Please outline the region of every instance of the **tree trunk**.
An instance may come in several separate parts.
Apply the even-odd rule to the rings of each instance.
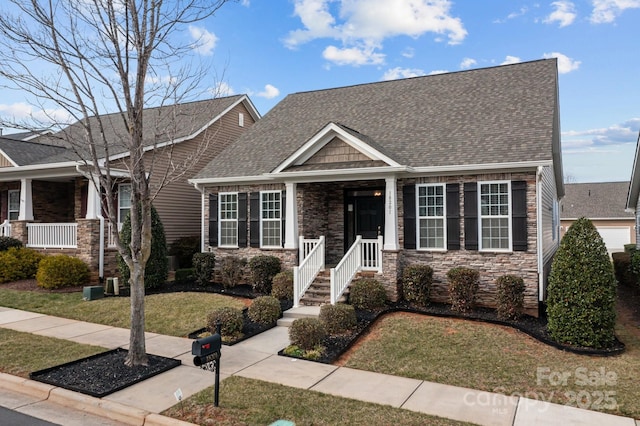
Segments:
[[[131,270],[130,282],[131,294],[131,309],[130,313],[131,321],[129,352],[125,362],[126,366],[143,365],[148,365],[148,359],[146,354],[145,337],[144,332],[145,328],[144,299],[145,295],[144,282],[144,270],[139,263],[134,261]]]

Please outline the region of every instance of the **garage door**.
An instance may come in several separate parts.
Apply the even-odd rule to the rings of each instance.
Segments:
[[[631,231],[629,227],[616,227],[612,226],[610,227],[604,226],[602,227],[597,227],[597,229],[603,239],[606,246],[609,252],[620,251],[624,251],[624,245],[631,243]]]

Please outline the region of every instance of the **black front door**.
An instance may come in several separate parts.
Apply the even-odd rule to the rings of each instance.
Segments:
[[[363,239],[374,239],[383,234],[384,230],[384,190],[380,189],[379,190],[347,191],[345,199],[346,203],[345,208],[345,252],[353,243],[357,235],[361,235]]]

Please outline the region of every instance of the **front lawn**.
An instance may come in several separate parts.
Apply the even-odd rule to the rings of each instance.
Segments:
[[[7,307],[72,319],[117,327],[130,328],[130,299],[126,297],[111,297],[83,302],[81,293],[47,293],[6,289],[0,288],[0,305]],[[190,292],[192,293],[169,293],[149,295],[145,296],[145,307],[146,331],[172,336],[183,337],[206,325],[206,316],[211,310],[224,306],[230,306],[242,309],[245,305],[241,299],[216,294]]]
[[[348,367],[512,395],[521,395],[542,400],[640,418],[640,388],[637,381],[640,376],[640,339],[620,324],[616,334],[626,345],[626,350],[621,356],[605,357],[579,355],[555,349],[511,328],[457,319],[439,318],[407,313],[386,315],[375,324],[367,338],[341,361]]]

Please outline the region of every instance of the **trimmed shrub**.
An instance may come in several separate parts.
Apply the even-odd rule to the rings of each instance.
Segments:
[[[479,272],[473,269],[462,267],[457,267],[448,271],[447,276],[449,281],[448,288],[452,310],[460,312],[469,312],[475,305],[475,299],[479,286]]]
[[[294,345],[304,350],[311,350],[320,345],[326,336],[327,334],[323,324],[318,318],[299,318],[292,323],[289,329],[289,337],[292,345]]]
[[[640,250],[634,250],[630,252],[630,262],[629,266],[628,271],[629,276],[627,278],[632,281],[636,286],[640,284],[638,280],[640,276]]]
[[[47,256],[40,262],[36,276],[38,286],[47,289],[51,289],[80,286],[85,284],[89,281],[90,272],[89,267],[80,259],[66,255],[55,255],[51,256]]]
[[[25,279],[30,279],[35,278],[39,264],[45,256],[33,249],[21,247],[10,247],[8,250],[0,252],[0,283],[10,282]]]
[[[23,245],[21,241],[17,239],[11,237],[5,236],[0,236],[0,252],[5,251],[12,247],[18,248],[23,247]]]
[[[152,234],[151,243],[151,252],[145,268],[144,281],[144,287],[148,289],[153,288],[157,288],[166,283],[168,275],[169,266],[167,256],[167,247],[164,228],[155,207],[151,206],[151,230]],[[121,241],[128,249],[131,241],[131,221],[130,212],[126,217],[121,229],[120,236]],[[129,285],[130,271],[127,265],[119,254],[117,256],[117,263],[125,285]],[[138,212],[139,216],[142,213]]]
[[[184,269],[179,269],[175,271],[175,283],[178,284],[186,284],[190,283],[194,281],[195,273],[195,269],[193,268],[182,268]]]
[[[339,303],[331,306],[330,304],[321,306],[320,311],[319,318],[329,335],[337,335],[348,331],[354,328],[357,324],[357,319],[354,306],[345,304]]]
[[[271,296],[262,296],[253,300],[252,304],[248,307],[248,315],[252,322],[268,325],[273,324],[277,321],[281,314],[281,306],[279,300]]]
[[[503,275],[496,280],[497,290],[497,312],[498,318],[506,320],[514,320],[520,318],[524,312],[524,297],[525,285],[522,278],[514,275]]]
[[[582,218],[573,223],[563,238],[553,260],[547,292],[547,308],[548,330],[552,338],[559,342],[583,347],[606,348],[615,341],[614,331],[616,319],[615,303],[616,299],[616,280],[606,247],[600,235],[590,220]]]
[[[618,252],[616,253],[612,253],[614,272],[619,284],[626,286],[634,287],[639,285],[638,275],[637,275],[632,271],[640,266],[639,264],[632,267],[631,260],[634,255],[629,252]],[[640,257],[636,257],[636,262],[640,262]]]
[[[216,333],[216,325],[218,321],[221,323],[221,336],[232,337],[241,334],[244,323],[243,313],[241,309],[230,307],[221,307],[210,312],[207,317],[207,327],[211,333]]]
[[[384,287],[377,279],[359,279],[353,283],[350,288],[349,299],[349,303],[357,309],[367,310],[371,310],[385,306],[386,298],[386,292]]]
[[[246,259],[235,256],[229,256],[221,259],[220,272],[222,283],[225,288],[230,288],[234,287],[240,283],[244,276],[247,263]]]
[[[277,273],[273,278],[272,283],[272,288],[271,295],[276,298],[280,300],[293,300],[294,293],[293,284],[293,271],[288,270]]]
[[[401,281],[402,285],[402,291],[404,299],[409,302],[413,302],[423,306],[427,306],[429,302],[429,297],[433,279],[433,269],[427,265],[411,265],[404,268]]]
[[[249,266],[251,273],[252,285],[254,292],[262,294],[271,294],[272,280],[275,275],[281,271],[281,261],[278,257],[266,255],[260,255],[252,258],[249,262]]]
[[[206,286],[211,280],[215,265],[215,254],[210,252],[203,253],[195,253],[192,260],[194,267],[194,275],[196,283],[200,286]]]
[[[201,247],[200,238],[199,236],[189,236],[176,239],[170,246],[168,252],[169,256],[175,256],[178,262],[178,268],[183,269],[192,268],[193,266],[192,259],[194,254],[200,252]]]
[[[636,244],[632,243],[633,244],[625,244],[624,247],[624,252],[631,253],[638,250],[637,249]]]

